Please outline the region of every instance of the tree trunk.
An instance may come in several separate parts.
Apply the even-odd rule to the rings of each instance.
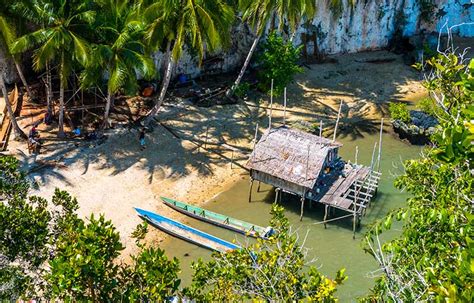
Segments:
[[[24,75],[21,67],[17,60],[14,58],[13,58],[17,71],[22,82],[27,92],[29,100],[35,99],[34,98],[34,96],[33,96],[29,86]]]
[[[8,96],[8,92],[4,81],[3,75],[0,74],[0,85],[4,98],[9,117],[12,124],[14,135],[15,140],[19,140],[26,139],[27,137],[24,132],[23,132],[19,126],[14,113]]]
[[[261,34],[257,35],[250,49],[245,61],[239,74],[237,78],[232,86],[226,93],[226,97],[231,97],[236,89],[240,83],[244,75],[252,57],[261,36]]]
[[[109,119],[109,115],[112,104],[112,102],[114,97],[112,93],[108,92],[108,94],[106,100],[106,104],[105,108],[103,125],[103,129],[106,129],[110,127]]]
[[[63,70],[65,66],[64,50],[61,54],[61,62],[58,70],[60,82],[60,87],[59,106],[59,110],[58,133],[58,137],[63,138],[65,137],[64,128],[64,99],[65,87],[67,83],[67,79],[64,79]]]
[[[51,72],[49,64],[47,64],[46,67],[46,89],[47,107],[47,111],[50,116],[51,118],[53,114],[52,106],[52,102],[53,94],[52,89]]]
[[[171,77],[173,68],[175,63],[175,61],[172,55],[171,46],[170,42],[169,44],[168,42],[167,51],[167,66],[165,71],[165,75],[163,80],[161,89],[159,97],[156,103],[152,109],[149,113],[148,116],[145,121],[145,125],[148,125],[156,114],[157,114],[164,100]]]

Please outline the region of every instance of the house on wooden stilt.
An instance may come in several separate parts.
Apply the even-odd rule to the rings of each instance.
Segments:
[[[335,208],[343,210],[353,215],[354,222],[353,229],[355,233],[356,222],[358,223],[376,192],[381,173],[374,170],[374,159],[370,167],[350,163],[343,160],[339,157],[338,152],[342,144],[335,141],[300,130],[285,126],[267,129],[255,145],[246,165],[250,172],[251,181],[249,197],[250,203],[253,183],[256,180],[274,186],[276,193],[275,202],[282,191],[296,195],[301,197],[301,207],[300,218],[302,220],[305,200],[317,202],[325,204],[325,213],[324,222],[326,222],[330,209]]]

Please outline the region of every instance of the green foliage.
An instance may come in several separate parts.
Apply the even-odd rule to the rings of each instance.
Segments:
[[[427,97],[422,99],[418,102],[417,107],[422,111],[432,116],[436,117],[442,114],[442,110],[436,105],[436,101],[429,97]]]
[[[250,84],[247,82],[242,82],[236,87],[234,92],[237,97],[242,98],[246,96],[250,89]]]
[[[397,188],[403,189],[411,194],[406,207],[388,214],[386,218],[376,223],[367,234],[365,250],[374,256],[380,265],[383,274],[377,281],[366,301],[387,301],[472,302],[474,298],[473,246],[474,220],[472,205],[474,181],[472,170],[473,169],[474,141],[473,109],[474,83],[473,60],[468,67],[453,55],[443,54],[428,61],[428,65],[433,69],[425,84],[433,97],[437,99],[436,105],[443,114],[440,120],[440,131],[432,138],[436,146],[429,150],[418,160],[405,161],[405,173],[396,179],[395,184]],[[390,229],[393,218],[403,223],[402,235],[393,240],[381,245],[379,236],[384,230]]]
[[[158,248],[149,247],[144,249],[136,256],[132,256],[133,264],[129,267],[123,267],[122,271],[120,275],[121,279],[121,287],[123,296],[131,302],[163,302],[177,293],[181,282],[178,277],[179,267],[179,261],[175,258],[168,260],[164,251]]]
[[[0,156],[0,197],[4,197],[8,199],[12,199],[14,197],[21,198],[25,199],[30,185],[26,178],[24,173],[19,170],[19,161],[12,157],[4,156]]]
[[[78,225],[69,227],[57,240],[55,256],[50,262],[51,271],[46,277],[50,290],[50,295],[54,298],[69,301],[77,300],[82,301],[106,301],[110,300],[114,289],[118,283],[117,279],[118,265],[114,264],[114,260],[123,248],[120,242],[118,234],[110,221],[106,221],[102,215],[97,221],[92,214],[90,221],[87,225],[82,221],[78,222]]]
[[[77,216],[78,202],[66,192],[56,189],[50,205],[46,199],[28,195],[29,183],[25,175],[19,171],[19,162],[12,157],[1,156],[0,164],[0,300],[15,301],[20,297],[33,298],[38,296],[69,301],[133,302],[138,301],[163,301],[177,293],[180,283],[178,278],[179,264],[177,259],[168,260],[163,251],[159,249],[145,247],[141,242],[147,231],[147,224],[139,225],[133,234],[140,250],[137,255],[131,256],[132,261],[129,265],[120,263],[117,259],[123,247],[114,226],[102,216],[97,219],[92,215],[88,224]]]
[[[54,207],[48,204],[47,200],[34,196],[27,197],[29,187],[29,183],[24,173],[19,171],[19,161],[10,156],[1,156],[0,161],[0,279],[4,289],[0,294],[0,299],[14,300],[22,295],[34,294],[42,285],[43,264],[47,261],[54,246],[56,236],[63,233],[65,225],[75,221],[73,213],[77,208],[77,202],[62,191],[56,190],[52,200]]]
[[[201,260],[193,264],[194,273],[192,286],[185,290],[185,294],[199,301],[243,301],[247,300],[262,301],[296,301],[303,300],[323,302],[336,302],[334,295],[337,286],[345,280],[344,270],[338,271],[336,279],[332,280],[321,275],[316,268],[311,266],[307,270],[305,261],[306,251],[298,242],[297,236],[289,231],[289,223],[283,214],[283,207],[273,204],[272,209],[273,218],[271,222],[277,233],[268,240],[258,240],[256,244],[251,245],[241,250],[237,250],[224,254],[214,253],[214,259],[206,263]]]
[[[281,94],[286,86],[293,80],[294,75],[303,71],[301,67],[298,64],[301,47],[295,48],[291,42],[285,42],[282,37],[273,32],[267,38],[263,46],[263,50],[258,59],[260,66],[258,74],[258,77],[260,81],[259,88],[269,92],[272,78],[274,81],[274,94],[277,95]]]
[[[389,104],[389,109],[390,115],[393,120],[399,120],[408,124],[411,120],[410,114],[405,103],[400,103],[392,102],[390,103]]]

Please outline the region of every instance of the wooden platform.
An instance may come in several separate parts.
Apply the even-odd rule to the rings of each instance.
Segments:
[[[362,205],[367,202],[365,198],[371,198],[372,196],[371,192],[375,191],[375,186],[370,187],[367,183],[364,190],[360,190],[364,184],[371,180],[378,182],[380,174],[375,172],[371,172],[370,167],[358,165],[359,166],[351,166],[350,164],[346,164],[343,171],[336,171],[331,174],[326,175],[324,185],[319,187],[320,193],[309,197],[311,200],[325,204],[332,207],[347,211],[353,211],[355,203]],[[358,199],[362,201],[357,201]]]

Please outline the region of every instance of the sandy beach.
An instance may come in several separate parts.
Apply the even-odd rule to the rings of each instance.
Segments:
[[[130,236],[135,227],[141,220],[136,214],[132,207],[147,209],[177,219],[182,216],[162,204],[159,197],[164,196],[200,205],[231,185],[247,171],[237,165],[243,165],[248,157],[254,136],[256,122],[260,123],[260,135],[268,126],[267,118],[269,98],[259,94],[235,105],[220,105],[207,108],[197,107],[185,101],[167,104],[154,131],[146,136],[147,149],[141,150],[138,143],[138,130],[119,126],[107,132],[108,139],[101,145],[79,142],[62,142],[54,139],[46,140],[44,153],[36,157],[28,155],[25,143],[11,142],[8,152],[20,158],[25,169],[33,171],[29,175],[41,188],[33,193],[50,198],[55,188],[65,189],[78,199],[80,207],[79,214],[87,218],[91,213],[104,215],[114,223],[126,248],[123,255],[125,259],[136,249]],[[321,119],[327,128],[326,135],[331,133],[339,105],[342,100],[342,116],[337,136],[350,136],[355,139],[365,132],[377,132],[381,117],[387,117],[387,105],[389,101],[414,101],[426,94],[418,72],[404,64],[401,57],[384,51],[336,56],[337,63],[310,65],[288,88],[288,105],[286,116],[288,124],[304,121],[317,124]],[[277,125],[282,122],[283,112],[282,97],[274,98],[273,123]],[[150,227],[149,244],[155,244],[164,238],[163,233]],[[31,121],[26,118],[20,121],[26,132],[30,129]],[[367,63],[375,59],[383,59],[381,63]],[[231,168],[232,157],[234,162]]]

